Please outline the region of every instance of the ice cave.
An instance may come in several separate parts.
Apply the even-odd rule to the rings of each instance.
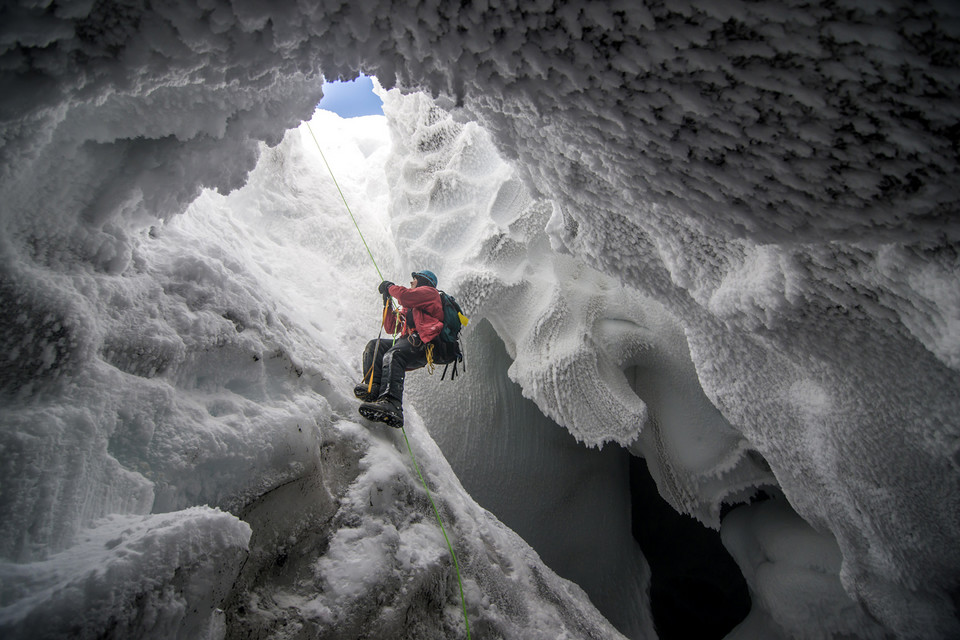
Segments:
[[[0,5],[0,636],[9,639],[617,639],[948,639],[960,636],[960,5],[950,0],[414,0],[11,0]],[[403,430],[364,420],[356,410],[361,350],[381,327],[380,282],[429,267],[471,318],[462,335],[466,369],[453,381],[425,368],[407,374]],[[348,118],[317,108],[327,82],[375,76],[384,115]]]

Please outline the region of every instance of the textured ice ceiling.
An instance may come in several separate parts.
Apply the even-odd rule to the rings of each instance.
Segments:
[[[321,94],[320,78],[373,74],[385,85],[430,92],[462,120],[479,122],[523,177],[527,189],[557,204],[549,225],[554,250],[569,253],[667,309],[681,325],[700,386],[731,428],[764,458],[794,509],[814,528],[835,537],[843,557],[840,578],[846,593],[891,632],[904,637],[955,636],[960,562],[960,292],[957,243],[960,11],[954,2],[876,2],[344,3],[208,2],[191,3],[99,2],[7,2],[0,10],[2,281],[5,310],[0,386],[6,394],[32,394],[74,374],[97,345],[95,338],[63,341],[58,318],[42,313],[58,299],[55,285],[35,289],[36,270],[81,262],[97,273],[122,273],[131,266],[130,236],[151,222],[179,214],[204,186],[227,190],[240,186],[256,162],[260,140],[272,144],[311,113]],[[537,310],[532,319],[553,320],[517,330],[508,347],[519,360],[513,377],[550,416],[589,444],[659,437],[647,412],[656,399],[625,405],[601,375],[586,379],[577,403],[553,384],[584,361],[530,350],[542,331],[565,330],[562,319]],[[719,508],[682,485],[667,499],[710,523]],[[56,339],[27,342],[13,306]],[[94,308],[68,313],[84,330],[69,335],[97,335]],[[590,370],[636,366],[613,355]]]

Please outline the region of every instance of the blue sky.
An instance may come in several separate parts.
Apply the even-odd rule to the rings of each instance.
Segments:
[[[324,95],[319,104],[319,108],[334,112],[344,118],[368,115],[382,115],[382,101],[373,91],[373,82],[371,78],[366,76],[360,76],[356,80],[347,82],[326,82],[323,86]]]

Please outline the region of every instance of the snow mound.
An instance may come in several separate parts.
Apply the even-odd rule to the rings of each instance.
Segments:
[[[221,638],[225,617],[220,607],[245,561],[251,528],[232,515],[202,506],[181,511],[147,516],[111,516],[79,534],[80,541],[70,549],[33,564],[0,563],[0,577],[4,586],[0,606],[0,628],[6,638],[97,637],[107,630],[118,637],[159,638]]]

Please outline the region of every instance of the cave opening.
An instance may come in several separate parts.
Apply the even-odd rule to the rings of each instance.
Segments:
[[[629,468],[632,511],[632,532],[650,566],[651,573],[650,596],[651,613],[660,640],[683,640],[694,637],[706,640],[723,638],[746,617],[750,609],[750,599],[746,583],[738,566],[722,544],[719,531],[709,529],[688,515],[679,513],[662,498],[643,458],[631,456]]]

